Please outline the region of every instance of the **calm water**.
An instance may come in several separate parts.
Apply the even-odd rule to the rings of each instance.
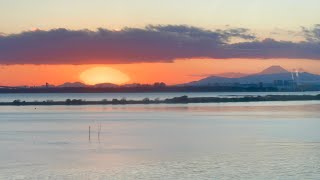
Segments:
[[[266,102],[244,103],[169,105],[133,105],[107,106],[32,106],[24,107],[6,106],[0,107],[0,179],[129,179],[320,179],[320,101],[302,102]],[[88,138],[88,129],[91,125],[91,139]],[[98,128],[101,123],[101,130],[100,138],[98,138]]]

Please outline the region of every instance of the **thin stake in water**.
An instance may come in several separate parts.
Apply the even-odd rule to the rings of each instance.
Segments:
[[[89,142],[91,142],[91,127],[89,125]]]
[[[98,140],[100,144],[100,140],[101,126],[101,122],[98,126]]]

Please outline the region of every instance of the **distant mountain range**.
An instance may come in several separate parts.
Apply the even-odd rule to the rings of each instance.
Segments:
[[[249,75],[249,74],[242,73],[236,72],[228,72],[226,73],[216,74],[212,76],[226,77],[229,78],[236,78],[243,77]]]
[[[248,74],[237,72],[224,72],[226,73],[214,74],[208,74],[192,75],[194,76],[209,77],[214,76],[218,77],[233,78],[238,78],[248,76],[252,74]],[[280,66],[272,66],[268,68],[257,74],[272,74],[283,73],[287,73],[289,72]]]
[[[281,74],[290,73],[290,72],[283,68],[284,67],[278,66],[271,66],[259,73],[257,74]]]
[[[87,87],[89,86],[85,84],[80,82],[67,82],[63,84],[56,87],[68,88],[71,87]]]
[[[256,84],[260,83],[267,84],[272,84],[276,81],[278,80],[283,81],[294,81],[301,84],[315,84],[320,85],[320,75],[313,74],[306,72],[290,72],[280,66],[272,66],[257,74],[247,75],[242,77],[238,77],[232,78],[232,77],[210,76],[205,78],[197,81],[189,82],[191,83],[181,84],[184,86],[208,86],[223,85],[246,84]]]
[[[131,84],[119,85],[108,83],[104,83],[93,85],[87,85],[81,82],[67,82],[57,86],[51,85],[47,83],[41,86],[24,86],[14,87],[0,86],[0,93],[56,93],[60,92],[67,93],[90,93],[113,92],[235,92],[239,91],[243,92],[262,91],[320,91],[320,75],[308,73],[309,72],[290,72],[280,66],[272,66],[258,73],[249,75],[244,75],[240,73],[226,73],[219,75],[208,76],[208,77],[195,81],[183,84],[166,86],[165,83],[160,82],[152,84]],[[221,77],[223,76],[230,76],[228,77]]]
[[[146,84],[141,84],[137,83],[129,84],[120,85],[109,83],[103,83],[92,85],[88,85],[81,82],[66,82],[66,83],[56,86],[54,86],[50,85],[50,87],[67,88],[82,88],[80,87],[87,88],[85,87],[90,88],[112,88],[121,87],[130,88],[146,86],[156,86],[156,83],[152,85]]]
[[[90,87],[103,88],[118,87],[118,85],[110,83],[104,83],[93,85],[87,85],[81,82],[67,82],[63,84],[56,87],[66,88],[75,87],[75,88],[84,87]]]
[[[287,70],[280,66],[272,66],[265,69],[259,73],[253,74],[246,74],[235,72],[237,73],[231,72],[213,75],[207,75],[209,76],[200,80],[178,85],[176,86],[196,86],[194,87],[201,86],[234,86],[238,84],[241,85],[258,84],[263,83],[264,86],[273,86],[276,81],[285,81],[301,85],[316,85],[320,86],[320,75],[308,73],[309,72],[291,72]],[[109,83],[104,83],[93,85],[88,85],[81,82],[67,82],[58,86],[48,85],[48,87],[69,88],[114,88],[119,87],[130,88],[146,86],[151,86],[153,85],[141,84],[128,84],[119,86],[115,84]]]
[[[216,76],[221,77],[236,78],[243,77],[249,75],[249,74],[242,73],[238,72],[224,72],[226,73],[214,74],[193,74],[189,76],[196,77],[203,77]]]

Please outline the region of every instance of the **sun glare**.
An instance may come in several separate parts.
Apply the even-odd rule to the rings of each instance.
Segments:
[[[92,85],[103,83],[123,84],[129,81],[129,77],[127,75],[120,71],[109,67],[93,67],[95,68],[91,68],[84,71],[80,74],[80,78],[83,82],[87,84]]]

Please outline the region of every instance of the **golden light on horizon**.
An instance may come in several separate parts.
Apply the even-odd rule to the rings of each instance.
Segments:
[[[93,85],[103,83],[123,84],[129,81],[130,79],[126,74],[120,71],[113,68],[107,67],[94,67],[83,71],[80,75],[80,79],[85,83],[89,85]]]

